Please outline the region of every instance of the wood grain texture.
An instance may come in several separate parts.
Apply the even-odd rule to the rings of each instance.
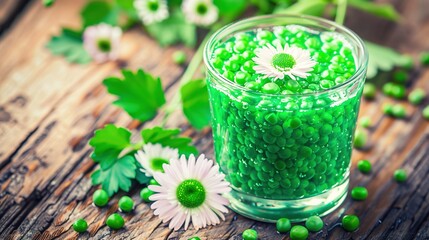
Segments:
[[[90,174],[96,167],[89,157],[90,149],[86,143],[94,130],[108,123],[129,127],[135,135],[143,126],[129,117],[121,110],[110,104],[113,99],[100,83],[107,76],[118,75],[121,67],[136,69],[141,67],[161,78],[166,92],[167,100],[171,100],[178,88],[177,81],[184,69],[172,63],[171,56],[174,51],[183,47],[161,48],[137,28],[125,33],[120,61],[104,64],[70,65],[63,58],[52,56],[44,47],[51,34],[58,33],[60,25],[77,26],[79,11],[85,0],[59,1],[53,9],[45,10],[38,1],[33,1],[10,30],[0,41],[0,52],[5,59],[0,66],[0,239],[185,239],[197,235],[202,239],[241,239],[241,232],[248,228],[254,228],[260,233],[260,239],[288,239],[287,234],[276,233],[274,225],[253,221],[230,212],[225,222],[202,230],[173,231],[153,215],[149,205],[142,202],[139,197],[140,186],[135,186],[129,194],[136,201],[137,206],[133,213],[125,214],[126,228],[112,232],[104,223],[107,216],[117,210],[117,201],[125,193],[117,194],[104,209],[91,206],[91,197],[96,188],[91,186]],[[421,117],[421,107],[411,106],[405,102],[409,117],[404,120],[397,120],[381,115],[381,105],[393,101],[379,94],[374,102],[363,100],[359,116],[371,116],[375,126],[369,129],[371,145],[367,151],[354,151],[350,186],[366,186],[370,194],[367,200],[362,202],[353,201],[349,198],[334,212],[324,218],[327,226],[319,233],[310,234],[310,239],[429,239],[429,123]],[[425,0],[393,1],[403,15],[403,22],[397,25],[351,10],[347,24],[365,38],[390,45],[416,57],[420,51],[429,49],[429,42],[425,40],[429,34],[429,2]],[[199,150],[209,156],[214,156],[210,129],[197,132],[187,124],[181,113],[177,110],[166,125],[182,128],[184,135],[191,136]],[[341,216],[346,213],[357,214],[361,219],[361,228],[355,233],[345,233],[338,224]],[[422,87],[429,93],[429,69],[418,67],[412,74],[408,88]],[[374,164],[371,175],[363,175],[356,170],[356,161],[366,157]],[[71,225],[76,219],[84,217],[89,223],[88,232],[79,235],[72,230]],[[398,184],[392,180],[393,171],[401,167],[410,172],[407,183]],[[163,119],[161,114],[145,126],[154,126]],[[188,55],[192,55],[192,50],[184,49]]]

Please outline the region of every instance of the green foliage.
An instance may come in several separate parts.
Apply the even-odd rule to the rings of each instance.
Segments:
[[[105,1],[98,0],[96,1],[91,1],[87,3],[81,11],[81,15],[84,27],[101,23],[106,23],[112,25],[116,25],[118,21],[119,13],[118,9],[114,9],[111,4]]]
[[[402,66],[408,62],[408,57],[404,56],[390,48],[382,46],[366,41],[365,43],[369,54],[369,58],[367,74],[367,78],[374,78],[377,74],[378,70],[386,71],[390,71],[396,66]]]
[[[185,137],[179,137],[180,129],[164,129],[160,127],[155,127],[150,129],[143,129],[141,133],[142,138],[145,143],[151,143],[155,144],[158,143],[165,147],[177,148],[179,150],[179,154],[184,154],[188,156],[192,154],[196,155],[198,152],[195,147],[191,145],[192,139]]]
[[[83,64],[87,63],[91,61],[91,57],[86,51],[83,47],[82,34],[81,32],[65,28],[63,28],[62,33],[58,36],[53,36],[46,46],[50,50],[52,54],[64,56],[69,62]]]
[[[316,16],[321,16],[328,5],[330,3],[324,0],[301,0],[290,6],[287,6],[287,8],[280,7],[276,8],[275,13],[279,13],[298,14],[306,14]]]
[[[122,108],[132,117],[142,122],[152,119],[156,115],[158,108],[162,106],[166,102],[160,78],[156,78],[140,69],[135,73],[129,70],[124,70],[122,71],[124,78],[122,79],[115,77],[111,77],[104,80],[103,83],[107,88],[108,92],[118,97],[114,104]]]
[[[160,45],[165,46],[171,45],[177,43],[183,43],[188,46],[194,46],[196,42],[196,28],[193,24],[186,22],[184,17],[181,11],[177,10],[172,13],[171,17],[161,22],[153,24],[146,26],[148,33],[157,40]]]
[[[240,15],[243,13],[247,6],[247,1],[245,0],[214,0],[213,3],[218,7],[219,11],[221,17],[225,19],[226,22],[229,22],[235,19]]]
[[[394,8],[391,4],[380,4],[376,3],[366,0],[348,0],[349,5],[353,7],[369,13],[382,18],[393,21],[396,21],[400,19],[400,15],[399,14]]]
[[[120,189],[127,192],[129,191],[132,183],[132,179],[134,179],[136,175],[136,163],[135,159],[131,156],[125,156],[118,159],[108,168],[104,170],[100,169],[96,170],[91,176],[93,185],[101,184],[103,189],[111,196],[115,193]]]
[[[195,80],[189,82],[183,86],[182,85],[181,91],[182,107],[184,113],[191,125],[197,129],[201,129],[209,125],[210,121],[210,114],[209,97],[207,88],[205,80]]]

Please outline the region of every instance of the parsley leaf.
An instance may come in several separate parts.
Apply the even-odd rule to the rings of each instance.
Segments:
[[[247,5],[247,1],[245,0],[214,0],[213,2],[218,8],[221,16],[226,19],[227,22],[231,21],[238,17],[245,9]]]
[[[65,57],[69,62],[83,64],[91,62],[91,57],[86,51],[83,47],[82,34],[81,32],[65,28],[63,28],[62,33],[58,36],[53,36],[46,46],[50,50],[53,55],[61,55]]]
[[[160,127],[156,127],[149,129],[142,129],[141,133],[144,143],[152,143],[154,144],[158,143],[165,147],[177,148],[180,154],[185,154],[187,157],[191,154],[197,155],[198,153],[197,149],[194,146],[190,145],[192,141],[190,138],[184,137],[179,137],[180,129],[164,129]]]
[[[135,179],[141,184],[145,184],[149,183],[149,182],[151,178],[152,177],[148,177],[139,169],[142,169],[143,168],[138,161],[134,161],[136,162],[136,174]]]
[[[81,15],[84,27],[101,23],[106,23],[112,25],[117,25],[118,20],[119,16],[119,12],[117,8],[112,8],[111,4],[107,2],[103,1],[91,1],[85,5],[81,12]]]
[[[392,70],[396,66],[401,66],[405,65],[408,61],[408,57],[404,56],[390,48],[382,46],[367,41],[365,42],[369,55],[369,59],[368,63],[367,76],[368,78],[372,78],[376,76],[379,69],[384,71],[388,71]]]
[[[104,128],[96,130],[94,136],[89,140],[89,145],[93,147],[94,151],[91,157],[95,162],[100,163],[101,170],[105,170],[111,167],[115,162],[118,156],[121,152],[124,149],[131,146],[130,140],[131,134],[127,129],[108,124]]]
[[[165,46],[171,45],[177,43],[183,43],[186,45],[191,47],[195,45],[196,41],[196,28],[193,24],[186,22],[184,17],[180,10],[176,10],[178,11],[173,12],[171,16],[167,19],[161,22],[152,24],[146,26],[148,33],[158,41],[160,45]]]
[[[182,86],[181,90],[182,105],[183,111],[185,115],[189,121],[191,125],[198,129],[201,129],[208,125],[210,121],[210,112],[209,97],[207,88],[205,80],[193,80]]]
[[[131,156],[127,155],[119,159],[112,164],[109,168],[104,170],[100,169],[96,170],[91,176],[92,181],[93,185],[101,184],[103,189],[111,196],[115,193],[120,189],[127,192],[129,191],[132,183],[132,179],[136,178],[136,163],[135,159]]]
[[[158,108],[162,106],[166,102],[160,78],[156,78],[140,69],[135,73],[129,70],[123,70],[122,72],[125,79],[121,79],[116,77],[111,77],[104,80],[103,83],[107,88],[108,92],[118,97],[114,104],[122,108],[133,118],[143,122],[154,118],[157,112]]]

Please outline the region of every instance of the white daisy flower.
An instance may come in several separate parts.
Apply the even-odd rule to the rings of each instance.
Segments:
[[[182,4],[182,9],[184,13],[187,20],[188,21],[197,25],[206,26],[213,24],[218,18],[218,9],[211,0],[184,0]]]
[[[143,22],[144,24],[148,25],[154,23],[159,22],[169,17],[168,7],[167,4],[165,0],[135,0],[134,3],[134,7],[135,7],[137,11],[139,16]]]
[[[107,24],[101,23],[102,24],[87,27],[83,34],[83,44],[85,49],[91,56],[95,61],[100,62],[104,62],[109,60],[113,60],[117,59],[119,50],[122,33],[121,29],[118,27],[114,27]]]
[[[195,229],[197,229],[211,225],[215,225],[220,223],[220,219],[225,220],[224,213],[229,212],[225,206],[229,204],[228,200],[220,195],[230,191],[229,183],[224,180],[225,175],[219,172],[219,166],[201,154],[196,161],[195,156],[191,155],[188,161],[183,154],[179,160],[173,158],[168,165],[164,165],[164,173],[158,172],[154,173],[154,178],[161,186],[151,185],[148,188],[156,193],[150,197],[150,200],[155,201],[150,208],[155,209],[154,214],[159,216],[164,223],[170,221],[169,226],[170,229],[178,230],[183,224],[186,231],[191,221]]]
[[[136,158],[143,168],[141,171],[144,172],[147,177],[153,176],[155,172],[163,172],[163,164],[169,164],[170,160],[179,158],[178,149],[174,149],[169,147],[164,147],[160,144],[154,144],[148,143],[143,146],[143,150],[139,150],[135,155]]]
[[[287,76],[294,80],[298,77],[305,78],[308,76],[310,71],[312,71],[314,66],[315,66],[316,62],[311,59],[309,51],[296,47],[290,47],[286,45],[283,48],[280,43],[277,43],[276,47],[270,44],[267,45],[260,48],[255,51],[256,55],[253,59],[255,65],[253,68],[257,73],[265,75],[266,78],[282,79]]]

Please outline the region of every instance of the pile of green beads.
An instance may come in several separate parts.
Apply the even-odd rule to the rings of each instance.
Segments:
[[[343,83],[355,73],[354,57],[348,43],[340,37],[329,32],[318,32],[295,26],[286,26],[238,33],[219,45],[214,51],[211,60],[216,70],[238,88],[231,90],[209,78],[217,78],[209,75],[208,86],[212,108],[213,132],[216,157],[222,170],[233,188],[245,193],[270,199],[294,199],[319,195],[343,183],[348,175],[353,137],[363,84],[350,89],[351,94],[345,96],[342,92],[313,95],[309,94],[332,88]],[[257,48],[271,44],[275,46],[278,42],[308,50],[312,59],[317,62],[307,78],[298,78],[294,80],[287,76],[282,79],[275,80],[255,72],[253,59]]]

